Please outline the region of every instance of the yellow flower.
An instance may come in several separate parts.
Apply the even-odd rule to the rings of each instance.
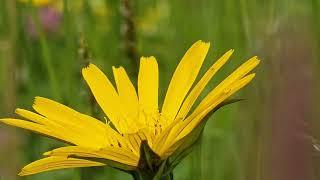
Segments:
[[[208,51],[210,44],[198,40],[185,54],[174,72],[161,109],[158,105],[158,88],[159,74],[157,60],[153,57],[141,57],[137,86],[137,92],[123,67],[113,68],[113,72],[116,85],[115,88],[110,81],[100,69],[92,64],[82,70],[83,77],[89,86],[97,102],[104,112],[108,120],[104,123],[94,118],[78,112],[68,107],[46,98],[36,97],[33,108],[37,113],[17,108],[16,113],[27,120],[7,118],[0,121],[4,123],[33,131],[37,133],[63,141],[72,145],[63,147],[44,153],[45,158],[36,161],[24,167],[19,175],[28,175],[50,170],[79,167],[100,166],[109,165],[115,162],[121,165],[125,165],[125,170],[133,170],[139,168],[141,157],[140,147],[143,142],[147,144],[160,160],[165,160],[176,152],[186,141],[186,137],[192,133],[204,120],[207,115],[234,93],[246,85],[254,78],[255,74],[248,74],[260,63],[256,56],[251,58],[237,69],[217,86],[190,112],[200,94],[214,75],[227,61],[232,54],[233,50],[227,52],[211,66],[196,84],[195,81]]]
[[[31,2],[32,4],[33,5],[38,7],[45,6],[46,6],[55,1],[56,0],[19,0],[20,2],[27,3]]]
[[[63,12],[64,4],[63,0],[17,0],[20,1],[22,3],[28,3],[30,2],[33,6],[38,7],[49,7],[53,8],[62,13]],[[93,14],[99,17],[105,17],[109,16],[110,12],[107,5],[104,0],[90,0],[92,1],[88,1],[89,5],[92,10]],[[73,12],[75,13],[79,13],[84,7],[84,1],[82,0],[78,0],[74,1],[70,1],[69,5],[69,9]]]

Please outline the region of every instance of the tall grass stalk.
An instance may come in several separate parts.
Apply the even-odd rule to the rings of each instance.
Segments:
[[[320,0],[311,0],[311,6],[313,21],[312,20],[314,29],[315,43],[316,45],[314,49],[315,55],[314,65],[317,78],[318,80],[320,77],[320,71],[319,73],[320,65]],[[318,82],[317,84],[318,90],[320,89],[320,83]],[[320,97],[320,91],[318,91],[318,97]]]
[[[137,50],[137,44],[136,29],[134,19],[134,8],[133,10],[134,5],[134,1],[126,0],[120,0],[120,5],[119,10],[120,8],[120,14],[122,17],[122,22],[120,25],[120,32],[122,36],[122,43],[124,51],[124,52],[129,60],[132,68],[131,67],[133,77],[137,77],[138,73],[139,61],[138,62],[139,56]]]
[[[72,17],[72,15],[70,11],[70,1],[66,0],[63,0],[63,32],[64,30],[63,36],[65,37],[64,42],[65,48],[65,52],[67,52],[63,58],[65,63],[62,67],[64,72],[69,72],[64,75],[64,81],[63,79],[64,89],[64,96],[68,103],[68,104],[72,104],[74,106],[79,107],[80,101],[78,89],[75,81],[77,81],[81,78],[74,78],[76,77],[80,77],[80,73],[78,72],[78,68],[82,66],[77,63],[77,50],[76,45],[78,32],[75,26],[75,22]],[[75,73],[75,69],[77,69],[76,71]]]
[[[5,61],[4,68],[5,74],[4,81],[5,79],[4,86],[5,88],[3,100],[4,108],[4,112],[7,114],[11,114],[15,108],[16,102],[16,91],[17,87],[16,74],[17,67],[16,66],[17,52],[18,54],[17,47],[18,36],[17,33],[17,10],[16,1],[6,1],[7,8],[8,14],[8,22],[9,34],[6,45],[7,49],[7,52],[2,53],[7,55],[4,57]]]
[[[38,9],[33,6],[32,5],[30,0],[29,1],[29,10],[31,11],[32,19],[33,20],[36,31],[39,35],[40,44],[41,48],[41,52],[43,64],[44,64],[48,73],[49,82],[50,88],[53,96],[57,101],[62,100],[62,96],[61,96],[58,84],[56,71],[52,63],[52,56],[50,51],[50,47],[45,34],[44,33],[43,29],[41,26],[40,18],[38,13]]]
[[[319,111],[320,101],[319,103],[320,95],[320,80],[319,82],[320,76],[320,25],[320,0],[310,0],[310,4],[312,13],[313,21],[312,21],[314,29],[315,43],[315,45],[313,49],[314,53],[313,67],[313,71],[315,75],[315,79],[317,79],[314,90],[314,93],[315,97],[313,103],[313,119],[312,126],[313,134],[319,143],[320,136],[320,132],[319,130],[320,124],[319,120],[320,114],[320,109]],[[320,177],[320,173],[319,169],[320,164],[320,160],[315,160],[314,164],[315,168],[314,169],[315,179]],[[316,150],[317,154],[320,154],[320,151]]]

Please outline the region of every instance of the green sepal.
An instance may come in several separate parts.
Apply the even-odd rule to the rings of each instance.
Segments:
[[[150,147],[147,142],[148,141],[143,141],[141,142],[140,151],[140,157],[138,165],[139,169],[148,169],[152,171],[154,171],[159,167],[161,163],[161,159]]]
[[[161,159],[150,147],[147,142],[148,141],[143,141],[141,142],[140,151],[140,157],[138,165],[138,168],[130,173],[136,180],[171,180],[173,177],[172,173],[167,174],[169,175],[164,175],[164,172],[168,169],[168,165],[167,160],[161,160]]]
[[[160,166],[157,172],[153,178],[152,180],[159,180],[163,179],[164,175],[165,177],[164,172],[168,164],[167,163],[167,159],[163,161]]]
[[[170,156],[170,162],[168,166],[168,170],[164,173],[167,174],[171,173],[176,166],[191,152],[192,152],[193,147],[199,142],[206,123],[208,120],[213,114],[215,112],[221,108],[227,105],[235,103],[243,100],[245,99],[231,99],[223,102],[216,107],[209,113],[205,116],[203,120],[187,135],[183,138],[176,142],[173,146],[178,146],[173,155]]]

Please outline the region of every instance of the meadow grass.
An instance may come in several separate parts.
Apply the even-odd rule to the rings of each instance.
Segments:
[[[246,101],[223,109],[214,115],[206,126],[200,145],[195,148],[194,152],[175,169],[176,179],[252,180],[267,179],[270,141],[270,120],[268,115],[273,97],[269,93],[277,80],[270,81],[270,74],[277,71],[280,65],[274,65],[269,58],[274,57],[274,50],[283,51],[283,46],[277,47],[280,34],[287,34],[279,31],[288,23],[293,23],[302,33],[306,33],[312,38],[310,45],[314,53],[312,64],[314,84],[317,88],[313,95],[319,99],[320,39],[320,0],[303,1],[295,0],[270,1],[254,0],[173,0],[134,0],[133,5],[133,18],[136,31],[136,48],[138,56],[147,56],[154,55],[158,60],[160,68],[160,97],[163,97],[173,71],[186,49],[196,40],[201,39],[212,43],[211,51],[207,57],[202,73],[216,59],[229,49],[236,49],[232,59],[219,73],[207,89],[206,93],[236,67],[254,54],[262,58],[262,64],[257,71],[258,78],[240,94]],[[105,73],[111,75],[111,66],[123,66],[133,74],[138,67],[132,61],[139,61],[126,55],[125,43],[121,28],[124,22],[119,10],[122,1],[101,0],[91,1],[62,1],[63,7],[59,11],[61,18],[56,31],[50,32],[44,28],[38,13],[39,9],[31,5],[8,0],[0,2],[0,85],[1,100],[0,117],[12,115],[15,107],[30,108],[34,96],[42,96],[51,98],[87,114],[93,114],[103,119],[100,109],[92,108],[91,95],[81,77],[80,70],[89,60],[101,67]],[[65,170],[45,173],[28,177],[19,178],[14,175],[23,165],[39,158],[41,153],[58,146],[58,142],[23,131],[12,131],[1,125],[0,130],[16,137],[18,145],[0,146],[0,178],[5,179],[23,179],[38,180],[71,179],[75,180],[86,179],[130,179],[130,177],[110,168],[100,168]],[[85,42],[90,58],[86,59],[79,53],[81,37]],[[316,136],[320,137],[320,123],[312,120],[308,120]],[[32,21],[37,35],[32,36],[28,30],[28,21]],[[319,102],[315,101],[313,106],[315,110],[313,119],[319,116]],[[12,148],[10,154],[4,154],[3,147]],[[310,29],[304,29],[305,22],[310,23]],[[314,167],[315,172],[320,167]]]

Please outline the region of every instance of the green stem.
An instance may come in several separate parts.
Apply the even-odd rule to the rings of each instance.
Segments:
[[[63,0],[63,21],[64,35],[66,38],[66,50],[70,53],[64,53],[64,57],[62,57],[69,60],[65,61],[64,62],[63,71],[68,72],[70,69],[70,67],[74,67],[75,61],[77,57],[77,48],[74,42],[76,41],[76,35],[74,25],[75,22],[72,19],[69,6],[70,1],[66,0]],[[64,85],[64,93],[68,93],[65,100],[66,100],[68,104],[76,105],[81,103],[80,102],[78,96],[78,91],[76,87],[72,82],[73,82],[78,79],[74,76],[74,72],[69,72],[64,75],[64,81],[62,82]],[[62,90],[61,88],[60,91]]]
[[[120,3],[120,13],[122,17],[122,21],[120,29],[122,35],[124,50],[127,56],[127,57],[130,61],[132,68],[132,77],[137,77],[138,72],[137,71],[137,70],[139,66],[138,59],[138,55],[136,46],[137,44],[136,29],[134,21],[133,1],[127,0],[121,0]]]
[[[173,179],[173,174],[172,172],[166,175],[159,177],[161,178],[155,177],[157,175],[154,173],[152,173],[144,171],[134,171],[132,174],[134,180],[173,180],[174,178]]]
[[[3,52],[4,55],[6,60],[4,64],[4,69],[5,73],[4,80],[4,84],[3,84],[6,89],[4,92],[3,102],[4,106],[4,110],[6,114],[11,114],[15,107],[16,100],[16,96],[17,82],[15,78],[16,69],[17,51],[17,41],[18,37],[17,28],[17,11],[16,2],[14,1],[7,1],[8,17],[9,18],[8,23],[9,32],[7,45],[6,52]]]
[[[44,65],[45,65],[48,72],[50,86],[54,97],[57,100],[61,100],[61,96],[59,91],[57,82],[56,75],[54,68],[52,64],[52,61],[49,48],[48,45],[47,39],[43,31],[37,10],[33,7],[31,7],[32,17],[36,30],[39,34],[40,45],[41,47],[42,58]]]

